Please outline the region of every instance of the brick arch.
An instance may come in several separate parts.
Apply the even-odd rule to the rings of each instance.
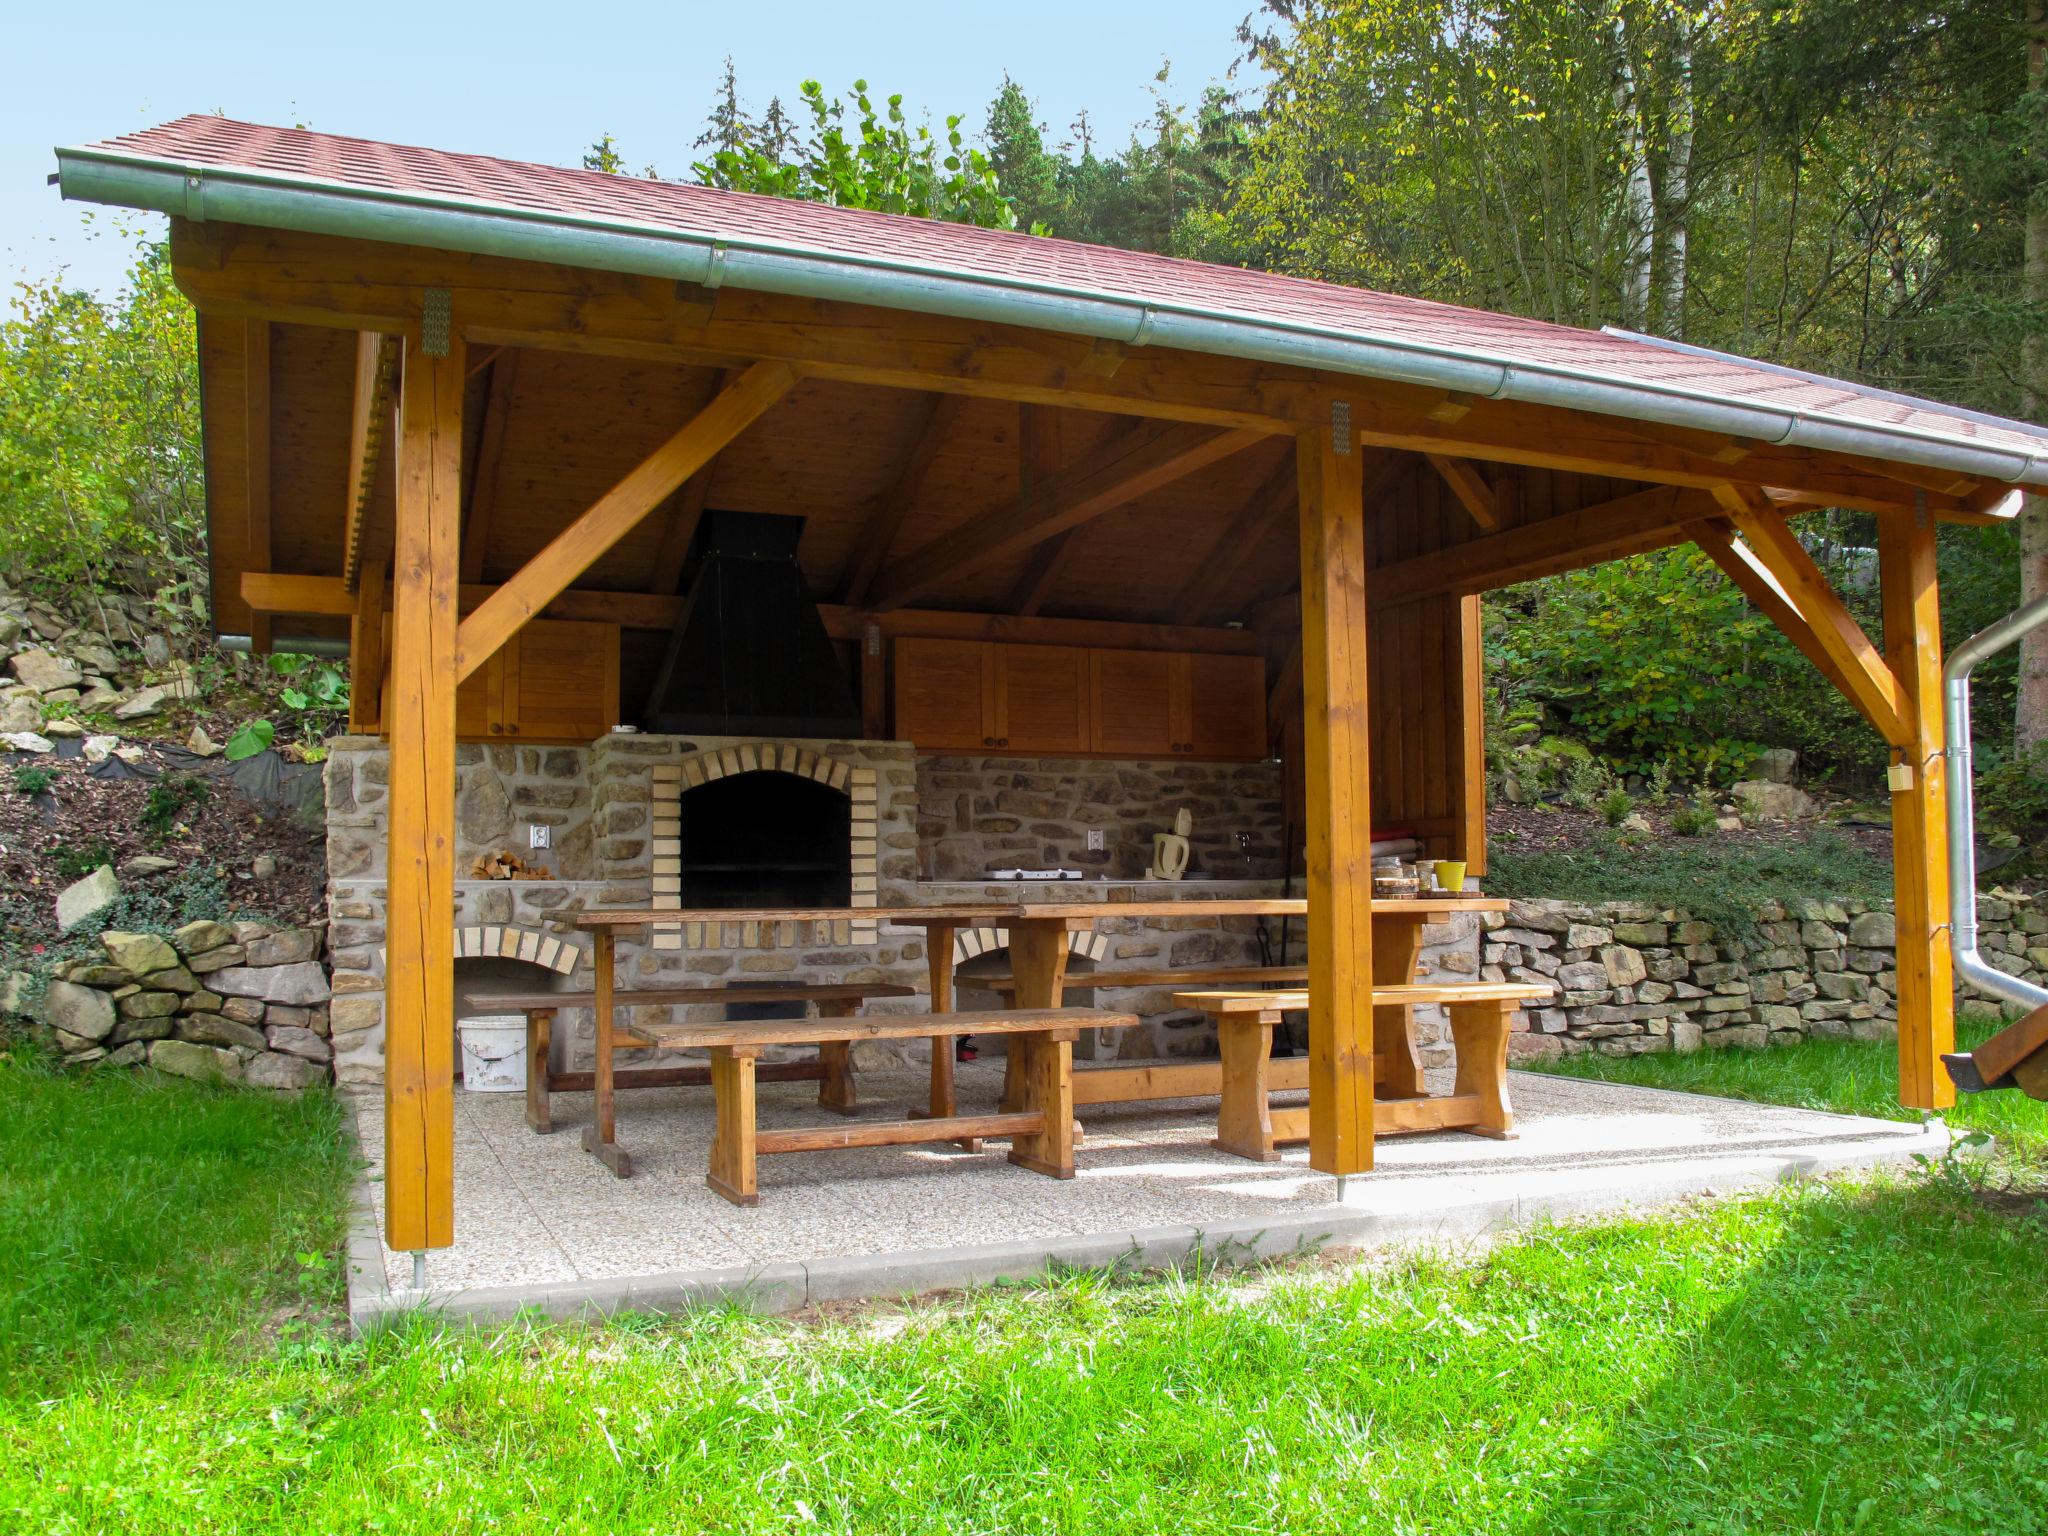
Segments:
[[[955,964],[1008,948],[1009,936],[1007,928],[991,927],[956,930],[953,943]],[[1105,958],[1109,942],[1108,935],[1091,932],[1074,931],[1067,936],[1070,955],[1096,961]]]
[[[686,789],[740,772],[778,771],[813,780],[850,795],[855,771],[850,765],[793,742],[755,742],[729,747],[707,750],[682,759],[678,766],[681,783]]]
[[[503,958],[520,960],[539,965],[563,975],[572,974],[584,957],[582,948],[573,940],[525,926],[506,924],[457,925],[454,931],[455,958]],[[385,951],[380,946],[379,960],[385,959]]]

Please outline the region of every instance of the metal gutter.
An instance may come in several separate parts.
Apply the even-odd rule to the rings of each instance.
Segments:
[[[1043,280],[929,269],[900,259],[816,250],[766,239],[694,234],[601,216],[534,210],[453,195],[354,187],[290,173],[208,165],[83,146],[57,150],[63,197],[159,211],[197,221],[215,219],[343,237],[386,241],[907,310],[1404,382],[1483,397],[1580,410],[1785,445],[1907,463],[2001,483],[2048,484],[2048,439],[2034,449],[2001,448],[1907,425],[1852,422],[1675,385],[1621,380],[1556,363],[1512,360],[1472,348],[1369,337],[1281,319],[1253,319],[1188,303],[1146,301]],[[2001,427],[2027,436],[2036,429],[2009,421]]]
[[[1944,705],[1947,773],[1946,800],[1951,919],[1951,945],[1956,975],[1985,993],[2033,1009],[2048,1004],[2048,989],[2000,970],[1985,959],[1978,950],[1974,798],[1972,775],[1970,675],[1979,662],[2012,644],[2048,619],[2048,595],[2043,595],[1969,638],[1949,654],[1944,671]],[[1958,1076],[1958,1086],[1969,1086]]]

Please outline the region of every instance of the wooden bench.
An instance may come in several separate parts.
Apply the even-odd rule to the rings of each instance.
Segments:
[[[598,1052],[599,1071],[556,1071],[552,1064],[553,1025],[558,1010],[596,1007],[595,992],[469,992],[462,999],[472,1010],[516,1010],[526,1015],[526,1122],[538,1135],[552,1132],[551,1092],[594,1092],[604,1107],[597,1120],[608,1122],[611,1096],[616,1089],[669,1086],[705,1086],[713,1081],[707,1066],[685,1066],[603,1071],[609,1064],[609,1052]],[[848,1017],[868,1000],[915,996],[915,988],[894,984],[802,984],[771,987],[698,986],[613,992],[614,1005],[670,1006],[805,1002],[816,1004],[820,1017]],[[763,1081],[818,1081],[820,1105],[851,1115],[857,1106],[848,1051],[844,1042],[823,1042],[816,1060],[761,1064],[757,1072]],[[629,1157],[607,1138],[585,1135],[586,1147],[623,1178],[631,1171]],[[655,1045],[641,1033],[618,1028],[614,1019],[609,1042],[612,1049],[645,1050]]]
[[[1219,1061],[1201,1060],[1129,1066],[1091,1066],[1075,1070],[1074,1099],[1076,1106],[1149,1101],[1218,1094],[1221,1090],[1222,1070]],[[1298,984],[1308,980],[1307,965],[1270,966],[1243,965],[1100,971],[1067,974],[1063,990],[1196,986],[1245,987],[1259,983]],[[982,988],[996,992],[1006,1006],[1014,1003],[1016,986],[1012,972],[955,977],[956,990]],[[1307,1058],[1283,1058],[1272,1063],[1273,1089],[1278,1092],[1307,1087]],[[1007,1071],[1003,1103],[1013,1102]]]
[[[1452,1094],[1375,1097],[1374,1134],[1380,1136],[1453,1129],[1501,1139],[1515,1134],[1506,1085],[1507,1044],[1514,1014],[1522,1005],[1554,996],[1550,986],[1518,983],[1401,983],[1373,987],[1375,1007],[1439,1004],[1447,1009],[1456,1053],[1456,1077]],[[1174,994],[1176,1002],[1208,1012],[1217,1021],[1222,1085],[1216,1147],[1250,1159],[1269,1162],[1277,1158],[1276,1143],[1308,1139],[1308,1109],[1272,1110],[1269,1095],[1280,1088],[1270,1056],[1272,1032],[1284,1013],[1308,1007],[1308,991],[1193,990]]]
[[[874,1146],[970,1141],[985,1137],[1010,1138],[1009,1162],[1059,1179],[1073,1177],[1072,1044],[1081,1029],[1121,1027],[1137,1022],[1132,1016],[1077,1008],[634,1026],[653,1044],[709,1049],[717,1119],[706,1184],[734,1205],[758,1204],[757,1159],[762,1155]],[[965,1034],[1007,1034],[1019,1063],[1020,1103],[1013,1111],[762,1131],[756,1124],[757,1055],[767,1046],[785,1044],[849,1045],[862,1040],[958,1037]]]

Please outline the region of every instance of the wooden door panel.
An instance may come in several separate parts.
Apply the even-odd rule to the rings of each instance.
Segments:
[[[1175,655],[1161,652],[1097,650],[1090,653],[1090,693],[1094,750],[1108,754],[1167,757],[1175,754],[1173,694]]]
[[[1078,753],[1090,749],[1088,650],[1078,647],[1026,645],[996,646],[997,674],[995,735],[997,748],[1021,752]]]
[[[1265,666],[1261,657],[1195,654],[1181,658],[1187,667],[1187,718],[1182,737],[1186,755],[1216,758],[1257,758],[1265,756],[1267,742],[1265,716],[1266,693]]]
[[[980,642],[901,637],[894,644],[895,736],[932,750],[980,750],[995,745],[993,694],[993,646]]]

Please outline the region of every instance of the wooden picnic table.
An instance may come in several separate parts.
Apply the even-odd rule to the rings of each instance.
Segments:
[[[1181,899],[1133,901],[1074,900],[924,904],[855,908],[689,909],[665,908],[577,913],[558,920],[563,927],[591,933],[598,1019],[610,1018],[616,935],[622,930],[689,923],[872,921],[925,930],[931,1011],[953,1012],[955,935],[962,929],[989,926],[1006,928],[1018,1009],[1063,1007],[1070,933],[1091,930],[1099,920],[1121,917],[1307,917],[1306,898],[1189,897]],[[1427,924],[1465,912],[1506,911],[1506,900],[1475,895],[1442,894],[1372,901],[1373,981],[1378,986],[1414,981]],[[1425,1095],[1409,1004],[1393,1003],[1374,1009],[1374,1052],[1381,1058],[1378,1071],[1387,1098],[1413,1098]],[[930,1071],[929,1114],[946,1119],[958,1114],[951,1042],[934,1038]],[[1112,971],[1088,974],[1087,986],[1111,985]],[[600,1055],[609,1054],[608,1030],[596,1030]]]

